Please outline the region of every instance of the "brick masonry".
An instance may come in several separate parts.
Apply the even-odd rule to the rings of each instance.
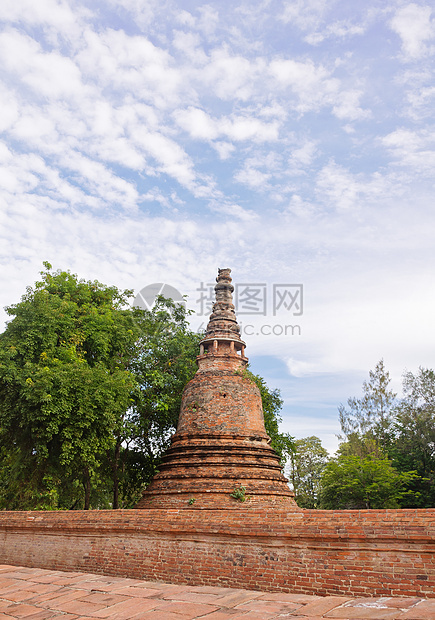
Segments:
[[[292,512],[241,507],[237,510],[162,509],[146,510],[44,512],[0,512],[0,563],[50,569],[82,571],[190,585],[211,585],[279,592],[355,596],[410,596],[435,597],[435,559],[434,550],[435,510],[308,511],[302,510]]]

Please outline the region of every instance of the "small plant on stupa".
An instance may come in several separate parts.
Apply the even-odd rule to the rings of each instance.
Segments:
[[[193,505],[195,502],[195,497],[194,499],[193,497],[189,499],[188,504],[189,505]]]
[[[233,492],[231,493],[231,497],[232,497],[237,500],[237,501],[244,502],[248,499],[250,499],[250,497],[246,495],[246,488],[243,486],[238,487],[240,488],[235,487]]]

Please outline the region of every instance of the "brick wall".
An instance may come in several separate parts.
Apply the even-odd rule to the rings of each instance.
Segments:
[[[239,508],[239,510],[153,510],[42,512],[0,512],[0,562],[49,569],[78,570],[186,584],[222,585],[263,590],[323,594],[374,595],[418,595],[435,598],[435,559],[434,550],[435,510],[312,511],[288,512],[277,510],[260,510]]]

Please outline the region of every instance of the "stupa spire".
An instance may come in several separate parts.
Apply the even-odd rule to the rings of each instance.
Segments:
[[[218,275],[216,279],[215,294],[215,300],[204,337],[200,344],[200,354],[198,358],[198,363],[201,368],[202,357],[204,354],[222,357],[237,356],[239,365],[246,365],[248,361],[244,353],[246,345],[240,336],[240,328],[236,318],[232,295],[234,288],[232,284],[231,269],[227,268],[223,269],[218,269]]]
[[[219,509],[238,508],[240,499],[246,500],[245,507],[281,507],[290,510],[298,509],[282,472],[278,456],[270,445],[270,439],[265,429],[261,395],[258,387],[244,370],[248,360],[244,354],[245,343],[241,339],[232,299],[233,287],[229,269],[219,269],[215,288],[216,298],[204,338],[200,344],[200,351],[197,357],[198,371],[184,389],[177,429],[171,440],[171,446],[164,456],[158,472],[143,494],[136,508],[206,508]]]

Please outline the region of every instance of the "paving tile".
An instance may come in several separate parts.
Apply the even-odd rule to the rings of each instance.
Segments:
[[[100,580],[96,581],[91,591],[109,592],[113,592],[123,587],[148,587],[148,585],[144,585],[140,582],[130,579],[120,578],[114,581],[110,580]],[[77,587],[80,587],[80,584],[77,584]]]
[[[193,619],[199,616],[204,616],[220,609],[217,606],[200,603],[174,601],[172,602],[168,602],[158,607],[158,611],[162,614],[161,619],[165,618],[167,613],[181,614],[182,618]]]
[[[56,577],[61,578],[63,578],[63,574],[61,572],[57,571],[51,572],[51,571],[46,573],[42,573],[38,576],[33,577],[32,580],[35,583],[51,583],[55,584],[56,582]]]
[[[63,611],[63,605],[72,601],[74,601],[87,594],[83,591],[75,590],[70,590],[59,595],[61,596],[53,596],[54,593],[47,594],[37,598],[33,599],[33,602],[39,604],[45,603],[44,606],[51,609],[58,610],[58,609]]]
[[[233,590],[229,593],[221,597],[220,596],[216,603],[222,607],[235,607],[246,602],[252,601],[257,599],[261,597],[262,593],[257,591],[253,591],[237,589],[238,590]]]
[[[76,583],[70,585],[77,589],[90,591],[90,590],[94,589],[98,589],[99,585],[95,580],[91,579],[83,579],[83,580],[75,582]]]
[[[265,611],[261,612],[250,611],[245,613],[240,613],[232,617],[231,620],[267,620],[282,619],[282,615],[277,615],[276,612],[271,612],[269,613]],[[288,616],[293,619],[293,616]]]
[[[431,599],[429,600],[424,600],[418,603],[412,608],[403,611],[397,616],[398,620],[435,620],[435,599]]]
[[[0,594],[7,588],[12,586],[16,586],[18,581],[14,578],[9,578],[1,576],[0,577]]]
[[[289,616],[288,617],[292,620],[325,620],[325,617],[316,615],[304,616],[297,615],[298,613],[299,612],[294,612],[296,613]],[[284,618],[287,618],[287,616],[284,616]]]
[[[324,618],[339,618],[349,620],[359,619],[362,620],[394,620],[400,612],[398,610],[384,607],[366,606],[342,606],[330,611],[324,615]]]
[[[267,593],[262,593],[258,600],[280,601],[287,602],[293,602],[301,604],[307,604],[311,602],[319,600],[319,596],[302,594],[282,593],[269,593],[265,592]]]
[[[395,598],[382,599],[387,607],[393,607],[402,609],[402,610],[411,608],[423,601],[425,599],[406,597],[402,598],[398,597],[393,597]]]
[[[160,596],[162,594],[161,590],[153,589],[146,587],[134,586],[130,585],[128,586],[120,587],[112,591],[114,594],[145,598],[148,597]]]
[[[146,612],[158,608],[166,603],[160,600],[152,599],[146,599],[132,598],[122,602],[102,609],[94,613],[94,617],[99,618],[116,618],[116,620],[129,619],[141,612]]]
[[[240,619],[240,614],[238,611],[231,608],[223,609],[211,613],[204,617],[204,620],[234,620],[238,615]]]
[[[193,620],[192,616],[186,616],[178,614],[179,613],[166,612],[163,617],[159,610],[154,610],[127,617],[130,620]],[[206,620],[207,616],[206,617],[201,620]],[[118,618],[115,619],[118,620]]]
[[[34,592],[36,594],[35,595],[48,593],[55,592],[59,590],[59,586],[47,583],[32,583],[34,582],[26,584],[26,588]]]
[[[54,612],[49,610],[43,610],[43,609],[38,612],[29,616],[26,616],[26,620],[48,620],[52,618],[53,616],[58,615]]]
[[[223,596],[230,593],[234,591],[234,588],[215,586],[190,586],[188,590],[201,593],[205,593],[221,595]]]
[[[3,614],[4,613],[13,617],[14,618],[24,618],[40,612],[42,610],[39,608],[31,605],[23,604],[14,604],[7,608],[7,610],[3,610]]]
[[[32,600],[32,604],[40,604],[46,602],[44,601],[49,601],[53,600],[53,601],[62,596],[65,596],[69,592],[73,591],[66,588],[56,587],[56,590],[49,591],[43,594],[35,594]],[[45,585],[44,583],[40,585]]]
[[[200,593],[196,592],[186,591],[178,593],[174,596],[175,595],[163,595],[161,598],[165,600],[172,600],[178,602],[183,602],[202,603],[220,606],[224,606],[221,601],[221,596],[214,594]]]
[[[111,593],[103,592],[92,592],[89,594],[85,594],[79,599],[86,602],[90,602],[103,605],[108,607],[124,601],[129,600],[129,597]]]
[[[327,597],[318,597],[317,600],[311,602],[306,605],[298,610],[298,615],[313,616],[317,615],[321,616],[325,614],[331,610],[344,604],[354,599],[349,597],[329,596]]]
[[[378,607],[397,608],[403,610],[408,609],[413,607],[423,599],[419,598],[405,597],[380,597],[376,598],[372,597],[365,597],[363,598],[358,598],[349,603],[346,603],[346,606],[355,607]]]
[[[64,602],[61,604],[57,603],[55,609],[62,611],[79,615],[93,615],[94,613],[106,608],[104,605],[93,603],[88,602],[77,599]]]
[[[236,609],[240,612],[252,612],[268,614],[274,613],[275,614],[291,613],[297,610],[300,606],[299,604],[291,603],[259,600],[255,600],[237,606]]]
[[[17,602],[21,602],[26,600],[31,599],[35,596],[35,592],[31,590],[20,587],[19,589],[13,590],[3,595],[3,598],[8,599],[6,600]]]
[[[77,615],[73,614],[57,614],[57,613],[49,620],[77,620],[79,617]],[[79,620],[83,620],[82,618]]]
[[[153,585],[153,589],[159,590],[161,596],[166,595],[175,599],[178,594],[190,591],[190,589],[188,586],[184,586],[169,584],[162,584],[164,583],[157,584],[157,583]]]

